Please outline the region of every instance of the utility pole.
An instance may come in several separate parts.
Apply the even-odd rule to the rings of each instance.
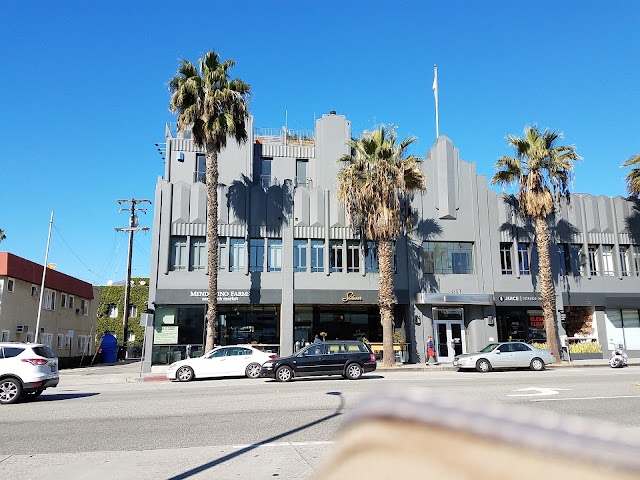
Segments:
[[[151,200],[144,200],[132,199],[128,200],[124,199],[122,200],[117,200],[118,204],[128,203],[132,204],[130,208],[120,208],[119,213],[126,211],[130,211],[129,227],[123,228],[115,228],[116,231],[128,231],[129,233],[128,255],[127,272],[125,287],[125,293],[123,319],[122,334],[122,346],[126,347],[126,338],[129,313],[131,273],[131,269],[133,245],[133,235],[135,231],[140,231],[149,230],[149,227],[138,227],[138,221],[136,211],[141,211],[146,214],[146,208],[136,208],[136,205],[140,203],[147,203],[151,204]]]

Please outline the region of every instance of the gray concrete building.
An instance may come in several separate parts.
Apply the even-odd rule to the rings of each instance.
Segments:
[[[231,141],[219,157],[218,228],[220,261],[218,303],[218,344],[253,343],[285,356],[323,332],[328,339],[366,338],[377,349],[383,339],[377,302],[378,278],[375,245],[356,238],[344,208],[337,202],[336,175],[341,166],[335,160],[349,151],[346,143],[352,136],[350,121],[332,111],[316,121],[315,131],[256,130],[250,117],[248,142],[240,147]],[[394,328],[404,342],[398,348],[398,359],[410,362],[424,361],[426,337],[433,334],[440,362],[451,362],[456,354],[482,349],[488,342],[511,339],[545,341],[536,272],[537,258],[532,226],[518,217],[514,197],[490,189],[486,177],[477,174],[475,163],[462,160],[451,139],[441,135],[426,154],[421,166],[427,177],[427,190],[413,198],[417,217],[413,232],[396,240],[394,281],[397,303]],[[640,216],[636,200],[577,194],[549,220],[553,236],[552,257],[561,335],[582,336],[601,345],[604,356],[608,355],[610,339],[623,342],[632,353],[640,353]],[[149,305],[155,310],[154,326],[147,329],[148,362],[165,363],[202,353],[207,290],[205,151],[195,147],[188,131],[176,132],[166,127],[165,175],[158,180],[156,189]]]

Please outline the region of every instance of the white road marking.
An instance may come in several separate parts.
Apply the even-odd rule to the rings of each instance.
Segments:
[[[257,444],[235,445],[231,448],[240,449],[252,447],[278,447],[301,446],[326,445],[329,445],[335,443],[332,441],[312,441],[308,442],[289,442],[275,443]]]
[[[583,400],[609,399],[628,398],[640,398],[640,395],[622,395],[618,396],[607,396],[585,397],[559,398],[539,399],[532,399],[531,402],[557,401]]]
[[[552,389],[550,388],[528,387],[530,388],[525,388],[514,390],[512,391],[517,392],[530,392],[532,393],[510,394],[506,396],[511,397],[534,396],[539,396],[558,395],[560,391],[569,389],[557,388]]]

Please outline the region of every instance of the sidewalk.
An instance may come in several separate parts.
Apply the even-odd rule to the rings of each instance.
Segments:
[[[139,360],[134,361],[126,361],[115,364],[96,365],[87,367],[60,370],[61,385],[74,383],[93,384],[125,383],[134,382],[167,381],[166,375],[167,365],[154,365],[150,373],[141,373]],[[376,371],[379,372],[454,371],[458,369],[451,364],[431,364],[427,366],[421,364],[398,364],[392,367],[385,367],[379,364]],[[552,370],[558,368],[599,367],[609,367],[608,359],[592,359],[590,360],[578,360],[570,362],[563,362],[559,364],[548,365],[547,368]],[[640,358],[630,358],[628,362],[631,367],[640,366]]]

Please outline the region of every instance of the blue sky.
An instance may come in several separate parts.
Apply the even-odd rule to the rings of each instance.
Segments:
[[[313,129],[313,119],[333,109],[349,118],[356,133],[379,123],[396,124],[401,137],[410,134],[419,138],[413,153],[423,156],[435,139],[433,64],[438,64],[440,134],[450,136],[464,160],[477,162],[477,173],[491,176],[496,158],[511,153],[504,136],[520,133],[528,123],[564,132],[566,144],[575,144],[584,161],[577,165],[574,192],[625,196],[623,161],[639,151],[640,4],[637,0],[438,1],[304,1],[190,2],[178,8],[175,1],[46,2],[3,0],[0,51],[1,130],[5,139],[0,180],[0,226],[7,236],[0,249],[42,264],[44,258],[50,213],[55,212],[49,259],[61,271],[99,285],[126,277],[127,237],[113,228],[127,226],[127,213],[118,214],[117,198],[154,199],[155,184],[165,169],[153,143],[164,141],[164,123],[174,119],[168,110],[167,83],[182,57],[194,61],[210,48],[238,62],[232,74],[251,84],[254,93],[249,104],[257,127],[281,127],[289,111],[289,128]],[[151,232],[135,234],[133,276],[149,276]],[[152,227],[153,211],[140,216],[140,225]]]

